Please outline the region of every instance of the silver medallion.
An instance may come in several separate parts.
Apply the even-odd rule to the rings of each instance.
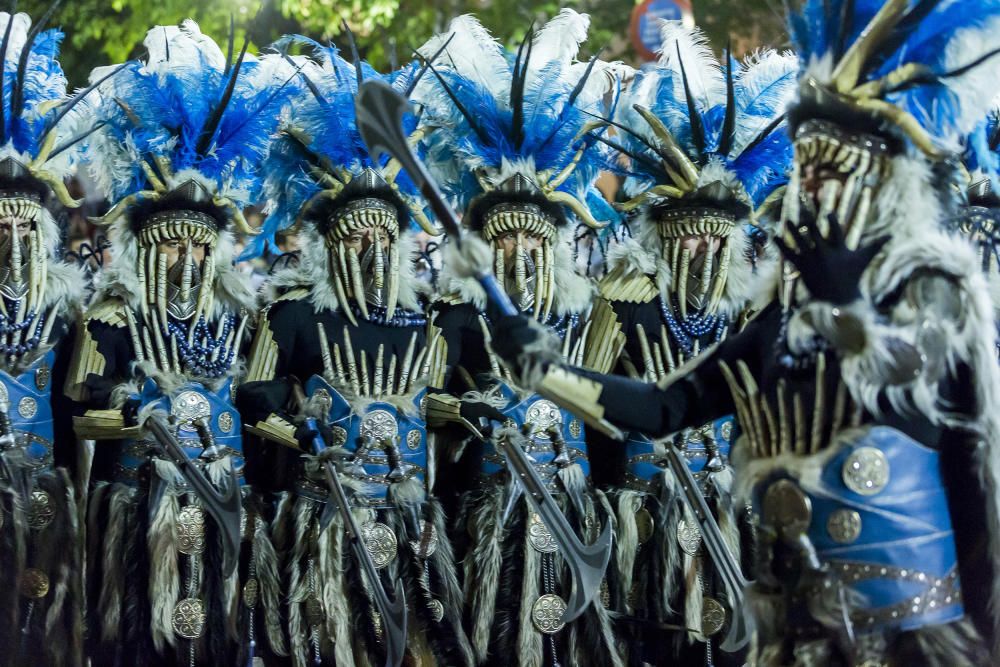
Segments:
[[[331,440],[330,446],[335,447],[343,446],[347,441],[347,431],[343,428],[339,426],[330,426]]]
[[[406,445],[411,450],[415,450],[419,449],[422,439],[421,431],[415,429],[408,432],[406,439]]]
[[[55,515],[55,507],[51,495],[45,491],[41,490],[36,490],[31,492],[29,499],[28,516],[27,518],[29,527],[35,530],[41,530],[48,526],[52,521]]]
[[[829,516],[827,523],[827,530],[831,538],[836,542],[840,544],[850,544],[857,540],[861,533],[862,527],[862,520],[860,514],[854,510],[846,509],[838,509]]]
[[[0,380],[0,401],[7,402],[9,403],[9,394],[6,385]]]
[[[726,618],[726,611],[724,606],[716,599],[708,596],[704,596],[702,606],[701,630],[703,636],[710,637],[716,634],[723,628]]]
[[[366,549],[369,553],[376,568],[381,569],[389,565],[396,557],[398,546],[395,535],[387,525],[379,522],[370,522],[361,526],[362,537]]]
[[[528,540],[532,547],[539,553],[555,553],[558,549],[558,545],[539,515],[535,513],[531,513],[529,520],[528,533]]]
[[[204,605],[200,599],[194,598],[184,598],[175,605],[171,620],[174,632],[179,636],[186,639],[197,639],[203,634],[206,617]]]
[[[437,623],[440,623],[444,616],[444,606],[438,599],[432,599],[428,604],[429,611],[430,611],[432,620]]]
[[[439,542],[439,537],[436,529],[433,524],[427,521],[422,521],[421,526],[421,538],[418,540],[413,540],[409,542],[411,549],[418,558],[425,559],[429,558],[436,552]]]
[[[39,391],[44,391],[50,382],[51,376],[51,370],[47,364],[43,363],[36,371],[35,376],[36,386]]]
[[[680,546],[685,553],[691,556],[697,556],[701,542],[701,535],[700,530],[696,523],[681,519],[677,525],[677,539]]]
[[[177,419],[181,426],[190,427],[196,420],[205,418],[206,419],[211,416],[211,409],[208,401],[204,396],[197,392],[193,391],[183,391],[176,396],[171,402],[171,415]]]
[[[37,402],[33,397],[26,396],[21,399],[18,404],[18,412],[20,416],[26,419],[33,418],[37,413],[37,409],[38,407]]]
[[[550,635],[557,633],[564,627],[563,617],[567,609],[567,603],[557,595],[546,594],[539,597],[532,605],[531,614],[532,623],[539,632]]]
[[[645,507],[640,507],[636,512],[634,516],[636,525],[637,539],[639,545],[646,543],[653,535],[655,523],[651,513]]]
[[[218,426],[220,431],[227,434],[232,432],[234,425],[234,420],[231,412],[226,411],[220,414],[218,418]]]
[[[731,438],[733,426],[733,422],[727,421],[721,425],[720,430],[720,434],[722,439],[728,442]]]
[[[541,399],[532,404],[527,410],[525,419],[526,423],[531,426],[531,435],[541,439],[548,439],[548,429],[554,426],[561,426],[562,422],[562,415],[558,407],[553,403],[545,399]]]
[[[397,435],[398,429],[397,423],[394,415],[386,410],[375,410],[363,416],[360,427],[360,435],[363,437],[370,437],[376,444],[381,444],[388,439],[393,439]]]
[[[187,555],[199,555],[205,550],[205,524],[204,511],[199,507],[192,505],[187,505],[180,510],[176,525],[176,537],[179,551]]]
[[[50,585],[49,577],[42,571],[36,568],[28,568],[21,574],[20,587],[20,591],[23,596],[32,599],[39,599],[45,597],[49,591]]]
[[[773,528],[788,539],[795,540],[801,535],[807,532],[812,519],[812,509],[810,500],[799,487],[796,483],[789,479],[780,479],[769,486],[764,494],[762,511],[764,524]]]
[[[578,419],[574,418],[569,423],[568,428],[571,436],[575,439],[580,437],[582,432],[582,427],[581,423]]]
[[[256,606],[259,596],[259,583],[257,579],[251,576],[243,586],[243,601],[246,607],[252,609]]]
[[[842,470],[842,477],[845,484],[850,490],[858,494],[868,496],[877,494],[883,490],[890,480],[890,469],[888,461],[885,455],[881,450],[871,447],[858,447],[845,461]]]

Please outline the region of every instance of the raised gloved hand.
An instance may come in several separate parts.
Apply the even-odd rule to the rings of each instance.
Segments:
[[[863,274],[873,259],[889,240],[887,235],[855,250],[849,249],[845,243],[843,231],[835,214],[830,214],[827,219],[829,229],[825,239],[821,233],[815,217],[805,206],[800,211],[799,228],[788,226],[788,232],[795,244],[795,248],[791,247],[778,235],[774,239],[782,254],[799,272],[803,283],[814,299],[837,305],[847,305],[860,297],[860,283]]]
[[[491,347],[505,362],[522,384],[526,382],[529,369],[544,370],[548,365],[559,360],[559,346],[557,338],[545,327],[534,319],[524,314],[519,314],[514,316],[501,316],[493,323]]]

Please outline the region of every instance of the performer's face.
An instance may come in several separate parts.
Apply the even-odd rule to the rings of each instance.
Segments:
[[[185,259],[189,251],[195,262],[199,266],[205,257],[206,247],[204,244],[188,243],[188,239],[181,239],[169,239],[158,244],[158,252],[167,256],[167,266],[172,267],[181,259]]]
[[[802,168],[801,186],[803,195],[808,196],[818,211],[820,203],[820,194],[825,183],[832,180],[844,184],[849,174],[840,172],[833,165],[813,164],[805,164]]]
[[[361,256],[372,245],[374,237],[374,232],[372,228],[362,228],[353,231],[350,235],[345,238],[343,242],[346,248],[352,248]],[[388,252],[390,241],[388,235],[383,233],[379,235],[379,241],[382,248],[383,252]]]
[[[514,265],[515,253],[521,250],[526,251],[530,253],[536,249],[541,247],[543,243],[542,237],[536,235],[518,231],[518,232],[511,231],[505,233],[498,237],[496,241],[499,248],[503,250],[505,266],[511,270]]]
[[[25,240],[32,227],[32,221],[24,218],[14,217],[8,217],[0,220],[0,238],[6,239],[10,236],[12,229],[16,228],[18,236],[22,241]]]
[[[688,250],[691,254],[692,260],[698,257],[702,257],[708,252],[714,253],[718,251],[721,245],[721,238],[710,235],[688,235],[682,241],[682,249]]]

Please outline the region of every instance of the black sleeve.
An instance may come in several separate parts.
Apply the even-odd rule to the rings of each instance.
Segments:
[[[598,402],[604,407],[604,417],[620,428],[644,433],[653,438],[663,437],[687,427],[694,427],[735,412],[735,406],[722,369],[723,363],[735,371],[739,361],[746,363],[751,373],[758,378],[761,365],[759,327],[756,321],[750,323],[742,332],[724,341],[692,367],[688,373],[665,387],[621,376],[604,375],[574,367],[573,372],[596,382],[603,387]]]

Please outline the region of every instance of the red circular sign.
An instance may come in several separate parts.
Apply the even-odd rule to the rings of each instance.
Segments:
[[[636,5],[631,14],[629,30],[630,40],[641,59],[648,61],[655,60],[661,45],[660,32],[660,20],[677,20],[690,13],[692,8],[690,0],[643,0],[640,4]]]

